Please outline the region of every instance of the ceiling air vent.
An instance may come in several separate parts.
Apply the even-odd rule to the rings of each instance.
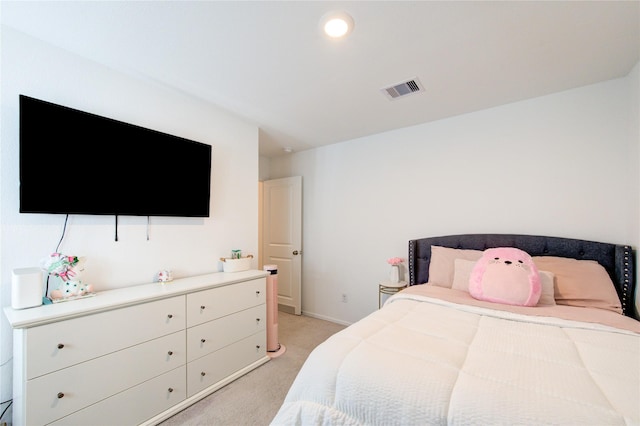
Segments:
[[[381,89],[382,92],[390,99],[395,99],[406,96],[411,94],[421,92],[425,90],[422,85],[416,77],[412,79],[401,83],[396,84],[392,86]]]

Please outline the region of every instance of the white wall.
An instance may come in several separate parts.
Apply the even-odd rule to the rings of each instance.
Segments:
[[[303,313],[346,323],[354,322],[376,309],[378,303],[377,284],[387,278],[386,259],[393,256],[407,257],[407,240],[422,237],[463,233],[515,233],[550,235],[638,245],[638,139],[630,130],[631,76],[586,87],[316,149],[272,160],[270,164],[270,178],[303,175]],[[348,303],[341,303],[341,293],[347,293]]]
[[[640,164],[640,63],[638,63],[628,76],[630,85],[630,131],[631,137],[630,139],[632,152],[636,154],[632,156],[638,159],[638,164],[633,168],[634,176],[634,180],[639,183],[636,192],[637,196],[634,198],[635,204],[634,208],[636,213],[636,219],[633,223],[633,232],[637,237],[640,242],[640,167],[637,165]],[[636,286],[636,308],[638,313],[640,313],[640,285]],[[636,283],[640,283],[640,267],[636,268]]]
[[[146,239],[146,217],[121,217],[118,231],[119,241],[114,242],[114,216],[71,216],[61,248],[62,253],[87,256],[86,280],[100,290],[152,282],[157,271],[164,268],[172,269],[176,277],[195,275],[219,270],[219,257],[228,256],[231,249],[240,248],[249,253],[258,253],[258,128],[218,109],[182,94],[111,70],[29,37],[3,26],[1,55],[2,93],[0,163],[1,196],[0,217],[0,306],[10,306],[11,271],[15,268],[34,266],[55,249],[63,229],[64,215],[18,214],[19,193],[18,156],[19,152],[18,95],[24,94],[213,145],[211,218],[151,218],[150,241]],[[11,398],[11,330],[2,314],[0,333],[1,350],[0,397],[3,402]],[[82,179],[82,170],[91,164],[80,164],[70,167],[60,167],[59,173],[43,184],[61,183],[72,189],[74,180]],[[88,147],[65,147],[63,141],[50,141],[60,144],[61,153],[72,158],[74,150]],[[169,160],[166,172],[172,171]]]

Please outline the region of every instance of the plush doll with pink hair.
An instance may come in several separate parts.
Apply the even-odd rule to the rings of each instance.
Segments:
[[[469,283],[469,292],[472,297],[481,300],[512,305],[527,306],[534,306],[538,303],[541,293],[541,284],[538,271],[530,255],[519,249],[508,247],[502,247],[484,250],[482,257],[478,260],[472,271]]]

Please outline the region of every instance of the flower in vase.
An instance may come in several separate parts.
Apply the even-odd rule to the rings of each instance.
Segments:
[[[403,259],[398,257],[393,257],[388,259],[387,258],[387,263],[393,266],[398,266],[399,264],[403,263]]]

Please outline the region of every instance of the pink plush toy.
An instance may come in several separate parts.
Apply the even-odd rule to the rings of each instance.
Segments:
[[[534,306],[538,303],[541,293],[541,284],[538,271],[531,257],[528,253],[518,249],[509,247],[502,247],[484,250],[482,257],[478,260],[472,271],[469,283],[469,292],[472,297],[481,300],[512,305],[527,306]]]

